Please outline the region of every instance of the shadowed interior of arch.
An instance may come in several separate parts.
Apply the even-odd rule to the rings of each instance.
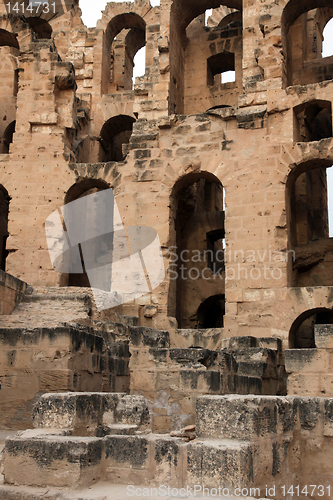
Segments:
[[[123,145],[128,144],[132,133],[133,125],[135,118],[127,115],[118,115],[106,121],[101,130],[100,135],[100,149],[99,160],[100,162],[115,161],[122,161],[125,157],[123,149]]]
[[[314,348],[316,347],[314,330],[316,324],[333,324],[333,310],[328,308],[317,308],[303,312],[293,323],[289,333],[289,349]]]

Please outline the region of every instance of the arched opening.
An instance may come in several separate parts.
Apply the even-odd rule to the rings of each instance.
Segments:
[[[65,205],[80,199],[84,197],[111,188],[105,181],[98,179],[85,179],[78,182],[70,188],[65,197]],[[65,286],[86,287],[90,287],[89,281],[85,266],[81,244],[77,244],[79,252],[75,250],[71,251],[70,261],[73,268],[82,269],[82,273],[72,273],[63,276],[61,285]],[[100,220],[96,220],[96,215],[93,210],[90,213],[78,214],[79,219],[77,223],[79,224],[83,234],[89,234],[89,227],[100,224]],[[96,245],[92,250],[97,254],[102,252],[98,245],[103,245],[103,242],[97,240]],[[75,210],[72,211],[75,215]],[[66,227],[63,228],[66,232]]]
[[[287,204],[289,239],[289,247],[293,254],[293,258],[288,260],[290,281],[290,285],[299,287],[316,286],[333,286],[333,239],[329,237],[328,183],[327,178],[327,170],[332,164],[332,160],[317,160],[303,164],[294,169],[289,176],[287,183]]]
[[[235,54],[228,52],[224,52],[215,54],[207,59],[207,85],[217,85],[221,83],[226,83],[222,76],[230,72],[235,72]]]
[[[106,58],[108,66],[103,72],[105,75],[102,84],[102,93],[113,93],[120,90],[131,90],[133,86],[133,76],[134,58],[137,53],[146,43],[146,23],[138,14],[130,12],[115,16],[109,23],[105,33],[106,47]]]
[[[19,46],[16,34],[0,29],[0,63],[1,85],[3,96],[0,103],[0,154],[8,154],[10,145],[12,142],[15,129],[15,123],[17,104],[17,98],[19,79],[18,59],[19,53]]]
[[[138,77],[144,76],[145,72],[145,68],[146,50],[146,46],[143,46],[135,55],[134,59],[133,60],[134,65],[133,72],[133,89],[135,82],[135,78]]]
[[[220,295],[213,296],[206,299],[199,307],[197,313],[197,319],[198,329],[219,328],[223,327],[223,322],[225,311],[225,296],[220,294]]]
[[[195,114],[218,104],[236,105],[239,93],[243,92],[242,81],[242,56],[243,50],[242,23],[236,20],[234,24],[232,18],[225,26],[221,20],[237,11],[241,18],[242,0],[236,0],[193,2],[176,0],[172,3],[170,26],[170,84],[169,113],[186,114]],[[197,50],[200,45],[200,51]]]
[[[197,328],[199,323],[198,313],[200,304],[204,303],[209,297],[224,295],[225,280],[224,269],[224,192],[222,184],[217,177],[207,172],[186,175],[175,184],[171,199],[171,217],[172,223],[171,234],[175,235],[175,243],[176,251],[170,264],[171,280],[169,308],[170,315],[176,317],[179,328]]]
[[[27,16],[26,21],[28,23],[39,39],[51,39],[52,37],[52,28],[48,21],[42,18],[38,17],[28,17]]]
[[[2,153],[4,154],[8,154],[9,152],[10,145],[13,141],[13,136],[15,131],[16,121],[14,120],[7,126],[4,132],[3,136]]]
[[[0,269],[5,271],[6,264],[6,260],[8,253],[6,249],[6,242],[9,234],[8,231],[8,222],[9,206],[10,198],[8,193],[6,189],[0,184]]]
[[[333,8],[327,6],[327,1],[323,0],[307,0],[300,2],[297,0],[290,0],[283,11],[282,18],[282,32],[283,52],[285,56],[285,85],[305,85],[333,79],[333,59],[326,57],[323,60],[322,53],[323,32],[326,24],[333,17]]]
[[[322,56],[323,58],[333,56],[333,18],[331,18],[327,23],[323,31]]]
[[[293,323],[290,329],[289,336],[289,349],[316,348],[315,339],[315,324],[333,324],[333,310],[326,308],[317,308],[306,311],[299,316]]]
[[[304,103],[294,108],[294,119],[295,123],[294,130],[294,142],[306,142],[319,141],[323,139],[332,137],[332,105],[331,101],[315,100],[310,102]]]
[[[133,117],[126,115],[118,115],[107,120],[103,126],[100,133],[100,147],[99,160],[100,162],[115,161],[123,161],[126,155],[124,151],[124,145],[128,144],[132,133],[133,125],[135,121]]]
[[[0,46],[5,46],[12,47],[19,50],[19,44],[17,40],[17,35],[13,33],[7,31],[3,29],[0,29]]]

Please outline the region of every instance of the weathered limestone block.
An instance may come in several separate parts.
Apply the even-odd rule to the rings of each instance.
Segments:
[[[325,349],[290,349],[285,351],[285,364],[287,373],[311,373],[328,372],[330,365],[330,353]]]
[[[198,348],[198,347],[210,349],[212,350],[217,348],[220,342],[221,329],[217,328],[211,329],[177,329],[175,333],[172,337],[172,342],[173,346],[188,348]]]
[[[202,438],[237,439],[245,441],[257,439],[259,436],[274,435],[276,432],[276,397],[264,396],[258,397],[230,395],[232,396],[201,396],[197,398],[197,419],[196,423],[197,437]]]
[[[315,325],[314,329],[315,337],[315,343],[317,348],[320,349],[333,349],[333,329],[332,325]]]
[[[111,366],[111,353],[107,347],[103,338],[94,334],[93,330],[86,327],[63,327],[50,328],[4,328],[0,329],[0,343],[2,347],[0,354],[0,370],[2,402],[0,413],[2,420],[2,426],[9,428],[26,428],[31,426],[30,410],[39,393],[65,391],[94,391],[98,390],[109,391],[115,388],[117,377],[117,366]]]
[[[21,301],[27,287],[27,284],[5,272],[0,269],[0,315],[7,315],[11,314],[17,304]]]
[[[132,428],[133,433],[137,430],[141,431],[147,429],[149,425],[149,414],[147,404],[143,397],[139,396],[133,396],[117,393],[74,393],[52,394],[43,394],[34,406],[32,413],[32,418],[34,427],[39,428],[51,428],[66,429],[71,431],[73,435],[88,436],[95,436],[109,434],[115,431],[120,432],[121,426],[128,426]]]
[[[206,441],[192,442],[188,444],[187,457],[187,480],[188,484],[192,484],[203,485],[213,487],[221,486],[224,488],[230,488],[231,491],[238,487],[245,487],[252,483],[254,475],[252,454],[254,452],[250,443],[239,441],[230,442],[221,440],[222,441]]]
[[[151,478],[151,473],[149,469],[149,448],[150,444],[147,437],[131,436],[108,436],[104,438],[105,444],[105,455],[106,479],[114,483],[123,484],[129,481],[129,484],[145,484],[147,480]]]
[[[89,437],[72,437],[48,434],[42,436],[26,437],[24,432],[7,440],[3,458],[3,464],[7,483],[14,484],[42,486],[51,485],[62,487],[73,487],[88,486],[100,478],[101,474],[101,464],[103,443],[101,439]]]

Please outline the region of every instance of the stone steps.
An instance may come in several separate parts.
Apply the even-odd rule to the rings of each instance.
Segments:
[[[32,421],[35,428],[51,428],[61,429],[74,436],[90,436],[97,437],[113,433],[118,434],[121,429],[126,433],[132,431],[143,431],[148,429],[150,424],[148,407],[143,397],[117,393],[104,393],[69,392],[65,393],[43,394],[32,409]]]
[[[10,315],[0,316],[0,326],[8,328],[23,327],[30,328],[63,326],[64,323],[83,322],[90,323],[89,319],[93,308],[93,301],[91,289],[82,288],[68,287],[59,288],[53,287],[34,287],[28,286],[20,302]]]
[[[7,439],[3,455],[2,466],[6,483],[38,487],[66,487],[80,490],[97,485],[100,481],[113,485],[130,485],[140,488],[167,485],[173,488],[201,485],[211,489],[219,486],[227,491],[231,498],[237,487],[248,491],[257,487],[257,498],[265,492],[265,487],[276,485],[277,490],[297,476],[298,484],[323,484],[331,478],[330,450],[333,433],[332,410],[333,400],[326,398],[314,398],[230,395],[226,396],[200,396],[197,401],[196,438],[188,442],[183,438],[137,431],[133,435],[117,434],[98,435],[101,416],[106,415],[115,421],[115,425],[129,418],[138,406],[138,400],[130,396],[95,393],[91,394],[70,394],[63,396],[63,404],[58,403],[61,395],[44,395],[42,403],[36,405],[34,423],[39,426],[44,423],[49,426],[21,432]],[[309,438],[319,440],[323,446],[313,451],[311,458],[297,455],[297,449],[301,449],[309,442]],[[145,404],[142,400],[142,412],[137,412],[141,417],[145,412]],[[85,435],[75,435],[75,429]],[[124,425],[136,425],[129,421]],[[58,430],[51,427],[58,424]]]
[[[24,487],[0,485],[0,496],[1,500],[123,500],[127,498],[131,498],[128,494],[128,485],[115,485],[103,482],[100,482],[95,485],[88,488],[83,488],[78,492],[72,491],[62,488],[42,488]],[[165,500],[180,500],[194,497],[185,495],[179,496],[171,495],[166,495],[162,497]],[[202,496],[198,494],[195,498],[202,500],[211,500],[212,497]],[[239,498],[228,496],[222,498],[225,500],[239,500]],[[242,497],[242,500],[254,500],[254,497]],[[257,499],[255,500],[270,500],[266,498]],[[133,496],[132,498],[140,498],[137,496]],[[150,497],[156,499],[160,497]],[[142,484],[141,488],[145,487]]]

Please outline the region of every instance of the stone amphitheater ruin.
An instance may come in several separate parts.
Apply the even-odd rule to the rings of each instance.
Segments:
[[[148,0],[107,4],[95,29],[84,26],[78,0],[56,0],[37,11],[38,1],[0,3],[0,344],[1,500],[123,500],[127,498],[287,498],[330,499],[333,495],[333,241],[328,234],[327,169],[333,165],[332,113],[333,91],[333,56],[322,58],[323,29],[333,16],[332,0],[186,0],[163,0],[153,8]],[[99,308],[83,258],[81,242],[76,248],[82,272],[63,272],[51,262],[52,238],[46,239],[46,220],[56,212],[64,232],[67,228],[58,211],[66,205],[107,190],[113,192],[124,228],[151,227],[159,238],[166,276],[156,287],[149,279],[149,259],[140,259],[148,288],[141,296],[129,287],[125,301],[112,308]],[[132,83],[134,55],[146,45],[145,74]],[[81,209],[76,221],[84,232],[100,223]],[[111,247],[100,241],[96,247],[101,270]],[[130,269],[119,277],[125,288],[139,269]],[[234,71],[234,81],[224,82],[227,71]]]

